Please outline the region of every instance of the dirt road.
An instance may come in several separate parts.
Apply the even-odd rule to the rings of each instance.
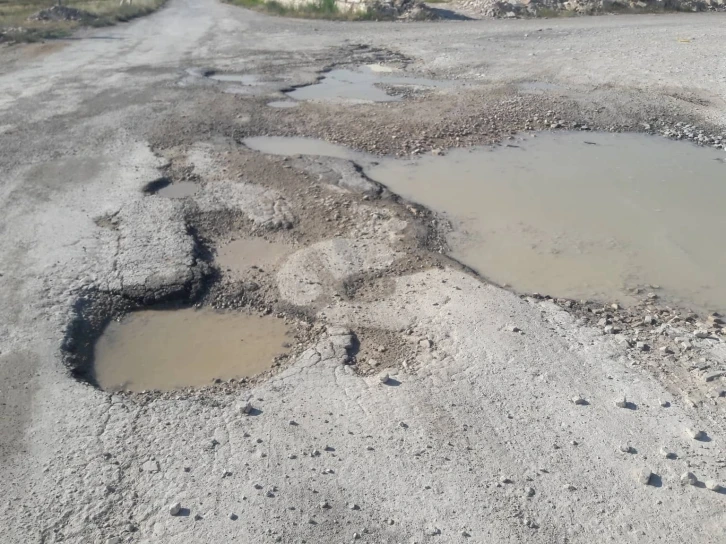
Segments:
[[[266,135],[314,136],[365,151],[399,155],[500,140],[517,130],[572,126],[692,134],[675,123],[691,123],[712,135],[726,130],[726,18],[722,15],[623,16],[553,20],[355,24],[270,18],[210,0],[172,0],[160,12],[130,24],[90,31],[62,43],[0,48],[0,524],[3,542],[372,542],[724,542],[726,495],[704,482],[726,483],[724,400],[717,381],[704,382],[691,366],[702,358],[717,367],[726,357],[722,341],[693,337],[688,351],[655,359],[573,311],[543,298],[523,298],[488,284],[445,257],[444,221],[371,183],[346,159],[268,156],[241,145],[244,137]],[[92,341],[107,319],[156,301],[189,302],[280,315],[298,332],[291,356],[262,379],[170,393],[110,394],[86,383]],[[380,64],[455,84],[386,104],[304,103],[288,110],[266,107],[286,89],[315,81],[326,68],[360,64]],[[289,245],[291,256],[263,270],[234,274],[217,266],[214,255],[229,240],[254,236]],[[149,193],[158,181],[193,181],[201,188],[193,197],[172,201]],[[209,74],[226,71],[253,77],[240,84],[215,81]],[[519,93],[520,82],[552,83],[537,95]],[[693,325],[677,320],[673,335],[692,335]],[[697,485],[681,485],[681,475],[693,472]],[[621,394],[630,400],[629,410],[614,406]],[[168,505],[179,502],[182,510],[172,517]],[[687,429],[706,432],[695,441]]]

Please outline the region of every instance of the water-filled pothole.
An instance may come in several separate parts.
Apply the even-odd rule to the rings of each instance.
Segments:
[[[336,69],[326,73],[318,83],[298,88],[287,93],[289,97],[298,100],[340,100],[358,102],[389,102],[402,100],[401,96],[388,94],[380,85],[430,88],[451,87],[451,82],[437,80],[426,78],[411,77],[382,70],[379,65],[372,66],[362,66],[355,69]]]
[[[207,385],[216,379],[226,380],[254,375],[271,368],[275,356],[285,353],[290,339],[288,328],[283,320],[268,316],[264,317],[205,309],[189,309],[174,310],[147,310],[130,313],[119,322],[111,321],[96,343],[94,352],[93,375],[99,386],[106,390],[170,390],[183,387]]]
[[[442,157],[426,156],[412,162],[389,160],[369,170],[368,175],[403,196],[448,215],[458,226],[450,239],[453,256],[500,284],[509,284],[518,290],[571,298],[629,302],[633,288],[659,286],[674,302],[702,310],[726,310],[726,283],[723,279],[726,261],[722,238],[726,228],[723,204],[726,200],[726,166],[719,160],[724,152],[645,135],[628,134],[552,133],[496,149],[455,150]]]
[[[220,247],[215,258],[221,269],[234,273],[244,273],[253,267],[261,268],[274,267],[286,256],[292,252],[292,247],[286,244],[267,241],[261,238],[251,238],[234,240]]]
[[[443,156],[425,156],[412,161],[375,158],[330,143],[300,138],[254,138],[244,141],[247,146],[267,153],[320,155],[354,160],[364,167],[366,174],[398,194],[448,216],[456,227],[448,237],[452,255],[497,283],[510,285],[521,292],[537,292],[558,297],[631,303],[635,300],[634,289],[658,290],[659,295],[679,305],[701,310],[726,310],[726,282],[722,281],[726,263],[721,239],[726,229],[726,215],[722,211],[726,196],[726,167],[724,152],[648,135],[558,132],[523,138],[501,147],[452,150]]]
[[[172,183],[165,186],[154,193],[162,197],[173,199],[179,199],[193,196],[199,188],[194,182],[180,182],[176,183]]]

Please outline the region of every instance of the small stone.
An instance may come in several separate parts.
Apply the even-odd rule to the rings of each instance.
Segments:
[[[526,487],[528,488],[525,488],[525,495],[528,497],[532,497],[534,496],[536,492],[534,488],[530,487]]]
[[[677,455],[663,447],[661,447],[659,451],[661,455],[662,456],[667,459],[676,459]]]
[[[621,307],[617,304],[612,304],[611,307],[613,310],[618,311],[620,308]]]
[[[431,340],[427,339],[424,339],[419,341],[419,345],[424,348],[429,349],[431,349],[433,347],[433,343]]]
[[[660,406],[665,408],[670,407],[670,403],[668,400],[661,399],[659,402]]]
[[[328,501],[323,501],[319,503],[318,506],[321,509],[328,509],[332,508]]]
[[[571,484],[567,484],[563,486],[563,489],[569,491],[576,491],[577,489],[577,487]]]
[[[361,535],[359,533],[355,532],[353,534],[353,539],[356,540],[361,538]]]
[[[378,352],[382,353],[387,351],[387,348],[385,346],[381,345],[378,348]]]
[[[648,325],[652,325],[656,323],[656,318],[650,315],[646,315],[643,320],[644,324]]]
[[[664,354],[672,354],[675,352],[668,346],[663,346],[659,348],[659,351]]]
[[[624,453],[634,453],[634,449],[628,444],[622,444],[621,446],[620,444],[619,450]]]
[[[621,408],[627,408],[628,406],[628,402],[626,397],[625,396],[621,396],[616,399],[614,403],[616,407]]]
[[[696,485],[697,481],[698,481],[694,474],[690,472],[686,472],[681,475],[680,480],[681,484],[684,485]]]
[[[650,347],[647,343],[643,342],[636,342],[636,346],[634,347],[640,351],[649,351]]]
[[[116,536],[115,536],[107,539],[106,540],[106,544],[120,544],[121,542],[120,538]]]
[[[238,517],[235,513],[230,513],[229,518],[230,520],[235,521],[239,518]]]
[[[703,376],[704,381],[709,382],[713,381],[720,378],[724,376],[726,376],[726,371],[715,371],[707,373]]]
[[[348,503],[348,508],[351,510],[359,510],[359,506],[357,504],[353,503]]]
[[[178,502],[169,506],[168,508],[170,515],[175,516],[176,516],[180,513],[181,509],[181,504]]]
[[[512,332],[516,333],[521,332],[521,329],[515,326],[512,326],[508,329]]]
[[[708,338],[710,335],[708,331],[706,330],[701,329],[699,330],[694,331],[693,335],[697,338],[701,339]]]
[[[687,432],[690,437],[695,440],[699,440],[704,439],[705,435],[704,431],[690,428],[686,430],[688,431]]]
[[[288,424],[291,426],[297,426],[298,424],[297,422],[293,420],[289,420]]]
[[[723,487],[718,483],[717,482],[712,480],[709,480],[705,482],[705,487],[710,490],[715,492],[719,492],[722,491]]]
[[[368,362],[369,366],[373,367],[377,367],[379,364],[379,362],[377,360],[373,359],[369,359]]]
[[[379,376],[379,379],[382,384],[386,384],[389,381],[390,377],[388,373],[384,373]]]
[[[239,412],[245,415],[246,415],[250,414],[252,410],[252,406],[250,402],[247,401],[245,402],[240,403],[238,408]]]
[[[514,481],[509,478],[505,477],[501,477],[500,482],[503,484],[512,484],[513,482]]]
[[[587,405],[588,403],[586,399],[580,395],[578,395],[574,397],[570,400],[576,405]]]
[[[648,485],[650,482],[653,475],[651,471],[646,468],[642,468],[637,474],[637,481],[644,485]]]

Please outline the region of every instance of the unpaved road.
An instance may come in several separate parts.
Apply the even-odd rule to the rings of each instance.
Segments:
[[[67,43],[0,49],[0,522],[2,542],[321,542],[667,542],[723,542],[726,537],[726,494],[706,488],[706,480],[726,485],[723,381],[704,382],[700,374],[724,364],[723,338],[692,338],[693,327],[677,320],[657,334],[687,335],[692,346],[656,360],[552,301],[521,297],[485,283],[442,255],[441,221],[366,180],[347,160],[269,157],[243,147],[240,139],[263,134],[316,136],[373,152],[399,153],[494,141],[526,126],[549,128],[552,123],[657,131],[678,121],[695,123],[711,134],[726,129],[726,16],[710,15],[418,24],[338,24],[270,18],[207,0],[172,0],[166,9],[131,24],[88,32]],[[294,356],[263,379],[174,393],[108,394],[70,375],[63,357],[82,379],[88,362],[88,342],[105,318],[160,300],[184,301],[194,297],[201,304],[277,313],[298,330]],[[380,63],[460,83],[453,89],[414,95],[397,104],[305,104],[287,111],[265,107],[283,88],[313,81],[324,68],[346,63]],[[287,260],[252,274],[217,269],[213,255],[229,239],[259,236],[294,247]],[[173,181],[192,180],[202,188],[193,198],[176,201],[143,193],[147,184],[163,175]],[[256,74],[260,83],[231,93],[202,75],[208,69]],[[518,94],[515,82],[553,82],[557,89],[535,96]],[[679,477],[690,470],[700,483],[682,486]],[[653,472],[648,486],[635,477],[644,467]],[[626,409],[613,405],[622,393],[633,403]],[[170,516],[169,503],[181,502],[181,515]],[[701,441],[690,438],[688,428],[706,431]],[[247,416],[239,408],[249,399],[255,411]],[[378,375],[385,370],[394,378],[383,385]]]

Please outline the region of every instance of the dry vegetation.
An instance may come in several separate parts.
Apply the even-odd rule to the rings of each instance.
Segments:
[[[62,6],[82,11],[84,16],[77,20],[64,20],[42,21],[30,19],[34,14],[58,4],[57,0],[0,0],[0,41],[34,41],[64,37],[80,26],[104,26],[146,15],[160,8],[167,0],[132,0],[131,4],[120,5],[119,0],[62,0]]]

